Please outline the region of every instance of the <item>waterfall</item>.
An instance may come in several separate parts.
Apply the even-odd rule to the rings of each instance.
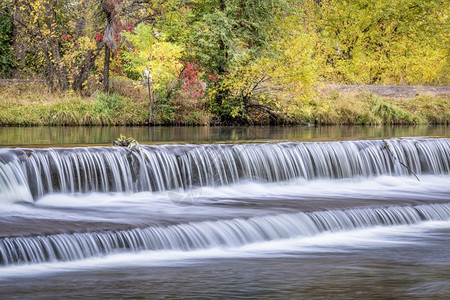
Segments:
[[[306,212],[257,217],[246,219],[237,218],[233,219],[171,225],[166,227],[157,227],[137,228],[129,230],[96,232],[24,237],[12,237],[0,239],[0,264],[7,265],[25,263],[40,263],[50,261],[70,261],[125,251],[162,250],[175,250],[190,251],[218,247],[236,247],[258,242],[313,236],[325,232],[348,231],[379,226],[405,225],[434,220],[448,220],[450,216],[450,204],[429,204],[427,205],[381,207],[326,211]]]
[[[335,179],[357,177],[369,177],[383,175],[408,176],[412,174],[446,174],[450,172],[450,139],[392,139],[387,141],[379,140],[327,142],[310,143],[306,142],[288,142],[282,143],[219,145],[177,145],[143,146],[141,151],[115,147],[61,148],[37,149],[4,149],[0,151],[0,200],[5,199],[16,201],[32,201],[50,193],[123,192],[129,193],[143,191],[164,191],[176,189],[188,189],[193,187],[226,185],[245,180],[276,182],[300,178],[308,180],[319,178]]]

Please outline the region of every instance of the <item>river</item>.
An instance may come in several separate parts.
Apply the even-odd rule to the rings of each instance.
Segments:
[[[54,127],[34,128],[0,128],[0,289],[1,299],[58,299],[64,298],[119,299],[221,299],[240,298],[307,299],[447,299],[450,292],[450,132],[446,126],[418,127],[243,127],[69,128]],[[108,145],[121,133],[141,141],[141,148],[132,150]]]

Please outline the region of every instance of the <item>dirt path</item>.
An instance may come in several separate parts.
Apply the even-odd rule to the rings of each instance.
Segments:
[[[411,98],[419,95],[424,94],[432,96],[439,96],[443,97],[450,98],[450,86],[407,86],[385,85],[345,85],[329,84],[322,90],[328,91],[332,90],[349,92],[356,91],[369,91],[374,93],[380,96],[389,97],[407,98]]]

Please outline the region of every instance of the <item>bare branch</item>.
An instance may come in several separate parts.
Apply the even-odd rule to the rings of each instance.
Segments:
[[[410,172],[411,175],[412,173],[419,182],[420,180],[416,174],[412,171],[410,167],[409,167],[404,163],[397,158],[392,151],[389,144],[386,140],[383,140],[383,141],[385,145],[384,149],[387,149],[388,151],[394,159],[395,160],[396,160]]]

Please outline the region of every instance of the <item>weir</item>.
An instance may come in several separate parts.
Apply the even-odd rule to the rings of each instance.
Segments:
[[[413,174],[448,174],[450,170],[450,139],[417,139],[400,139],[305,143],[295,142],[258,144],[188,145],[143,146],[141,151],[111,147],[28,149],[8,149],[0,150],[0,201],[32,201],[51,193],[123,192],[128,193],[144,191],[163,191],[208,186],[221,186],[247,180],[269,182],[277,182],[300,178],[308,180],[319,178],[332,179],[359,177],[370,177],[383,175],[406,176]]]
[[[78,260],[86,258],[128,251],[134,252],[148,250],[154,251],[163,250],[173,250],[190,251],[218,247],[237,247],[253,243],[293,238],[309,237],[325,232],[347,231],[378,226],[386,226],[416,224],[425,221],[435,221],[450,220],[450,204],[430,204],[428,205],[366,208],[277,215],[242,219],[238,218],[226,220],[180,224],[163,227],[136,228],[131,230],[62,234],[42,236],[6,238],[0,240],[0,264],[4,265]]]

